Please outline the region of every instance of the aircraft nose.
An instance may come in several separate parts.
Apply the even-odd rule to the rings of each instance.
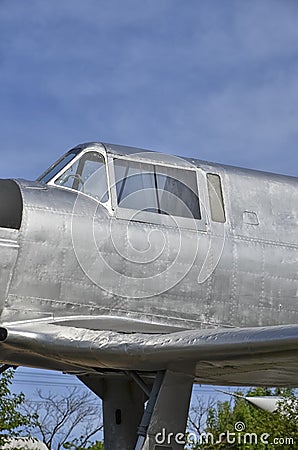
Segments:
[[[16,181],[0,179],[0,313],[1,315],[8,295],[9,286],[13,271],[17,258],[19,245],[18,238],[22,220],[23,212],[23,204],[21,192],[19,187]]]
[[[23,211],[23,204],[22,197],[20,189],[18,185],[15,181],[8,179],[1,179],[0,182],[0,228],[13,229],[20,229],[22,219]]]

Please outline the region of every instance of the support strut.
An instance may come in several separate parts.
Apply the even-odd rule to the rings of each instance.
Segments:
[[[146,397],[142,390],[129,376],[123,375],[111,375],[107,376],[85,375],[78,378],[97,395],[102,399],[103,403],[104,435],[104,440],[105,450],[133,450],[136,442],[137,430],[143,414]]]
[[[163,377],[147,430],[146,434],[146,438],[143,445],[140,449],[145,450],[183,450],[185,443],[185,432],[193,383],[193,376],[181,373],[166,371]]]
[[[129,372],[125,374],[105,375],[86,375],[78,377],[81,381],[103,400],[104,428],[104,434],[105,450],[182,450],[185,444],[184,439],[193,382],[193,375],[166,370],[157,373],[152,388],[152,383],[146,383],[136,372]],[[144,411],[144,405],[148,397],[150,388],[150,394]]]

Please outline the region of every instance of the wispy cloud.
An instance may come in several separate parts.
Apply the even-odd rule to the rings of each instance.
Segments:
[[[297,2],[272,0],[241,2],[235,0],[187,1],[174,0],[148,1],[129,0],[121,1],[88,0],[84,2],[73,0],[42,2],[38,0],[2,0],[0,12],[0,47],[1,155],[6,156],[1,168],[1,176],[36,176],[47,165],[69,147],[81,141],[101,140],[146,147],[195,156],[199,158],[278,171],[296,175],[297,160],[298,82],[298,51]]]

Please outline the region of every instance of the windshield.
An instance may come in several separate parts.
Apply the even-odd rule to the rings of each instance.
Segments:
[[[47,183],[57,175],[77,154],[79,150],[71,150],[63,156],[57,161],[45,172],[36,180],[45,183]]]
[[[84,153],[84,154],[71,165],[55,182],[55,184],[75,190],[80,191],[91,196],[101,202],[104,203],[108,201],[108,191],[106,170],[105,161],[103,155],[94,151]]]

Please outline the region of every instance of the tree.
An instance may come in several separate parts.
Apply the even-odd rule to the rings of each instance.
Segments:
[[[7,370],[0,375],[0,445],[3,445],[8,438],[20,434],[29,434],[29,431],[35,421],[35,416],[31,414],[25,415],[20,411],[21,406],[24,404],[25,398],[23,393],[19,394],[15,394],[11,393],[10,388],[14,375],[14,370]]]
[[[231,448],[239,450],[254,449],[264,450],[283,449],[292,449],[298,441],[298,427],[297,423],[298,413],[298,403],[292,391],[288,389],[282,390],[278,389],[274,391],[270,389],[256,388],[252,388],[245,396],[256,396],[279,395],[283,397],[276,412],[270,413],[254,407],[243,399],[231,399],[228,401],[217,401],[215,405],[208,406],[205,421],[205,428],[202,434],[201,424],[197,430],[201,437],[191,448],[195,450],[211,449],[216,450]],[[199,422],[202,423],[202,417]]]
[[[63,448],[79,450],[84,449],[100,450],[100,446],[94,448],[93,438],[103,427],[101,415],[101,407],[97,398],[94,400],[93,394],[77,387],[72,388],[68,388],[66,393],[59,394],[51,392],[45,393],[40,390],[37,391],[38,401],[26,401],[23,405],[23,411],[30,414],[34,413],[37,418],[35,425],[37,432],[41,439],[49,449],[54,449],[59,450]]]
[[[189,440],[191,440],[191,433],[194,433],[195,436],[200,436],[205,433],[206,427],[206,420],[209,412],[216,408],[216,402],[214,398],[210,397],[206,398],[198,396],[197,395],[196,399],[192,403],[192,405],[188,419],[188,432]]]
[[[67,445],[66,443],[64,446],[64,448],[72,450],[104,450],[104,446],[103,442],[97,441],[91,444],[89,444],[85,447],[79,447],[77,446],[75,441]]]

